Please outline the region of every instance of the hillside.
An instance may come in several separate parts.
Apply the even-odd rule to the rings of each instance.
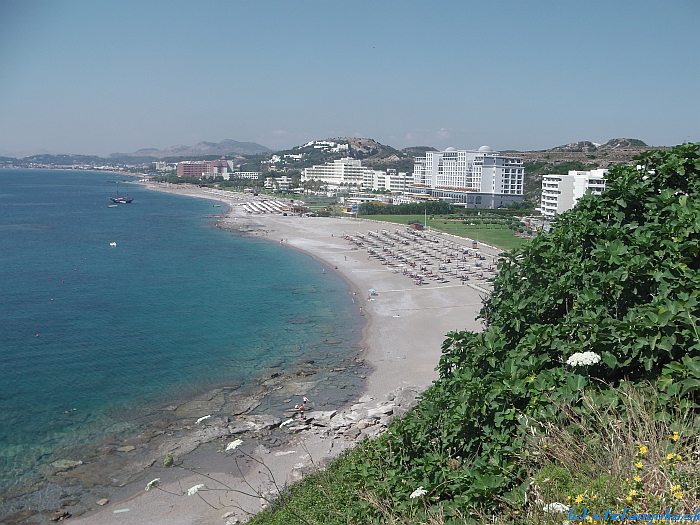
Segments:
[[[187,145],[177,145],[168,147],[163,149],[149,148],[143,148],[131,153],[112,153],[109,158],[147,158],[154,159],[177,158],[212,156],[253,155],[270,153],[272,150],[259,144],[252,142],[241,142],[229,139],[218,142],[200,142],[191,146]]]
[[[471,523],[517,524],[606,523],[621,520],[578,517],[610,510],[627,514],[669,511],[691,521],[700,497],[697,456],[700,452],[700,271],[698,247],[700,228],[700,144],[688,144],[665,151],[649,151],[638,162],[641,167],[617,165],[611,171],[606,192],[598,197],[584,197],[576,208],[558,217],[549,233],[543,233],[504,256],[480,315],[484,322],[483,332],[457,331],[447,334],[438,368],[440,378],[422,395],[419,405],[375,440],[366,440],[324,472],[307,479],[250,523],[257,525],[376,523],[449,525]],[[634,517],[628,521],[651,523],[654,519]]]
[[[639,139],[621,138],[614,138],[603,144],[599,144],[589,141],[581,141],[562,145],[543,150],[525,151],[510,150],[507,152],[524,159],[525,169],[524,193],[526,199],[533,203],[539,203],[542,175],[555,173],[565,174],[570,170],[585,170],[599,168],[607,168],[616,164],[631,162],[637,156],[652,149]],[[668,148],[653,148],[662,150]]]
[[[371,138],[345,137],[337,137],[325,139],[317,139],[291,149],[279,151],[270,157],[270,169],[278,170],[291,169],[298,170],[315,165],[322,164],[345,157],[362,160],[363,164],[378,169],[386,169],[391,168],[403,171],[412,171],[413,165],[413,160],[411,156],[390,146],[384,145]]]

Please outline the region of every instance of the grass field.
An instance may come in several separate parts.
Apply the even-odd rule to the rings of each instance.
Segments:
[[[515,236],[514,232],[505,225],[472,226],[465,224],[461,221],[449,221],[439,218],[432,219],[428,218],[427,224],[430,228],[461,237],[472,239],[507,250],[510,250],[521,245],[525,240]],[[424,215],[365,215],[360,218],[402,224],[407,224],[416,222],[424,224]]]

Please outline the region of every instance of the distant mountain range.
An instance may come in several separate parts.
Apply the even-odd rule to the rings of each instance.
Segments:
[[[163,149],[149,148],[140,149],[132,153],[112,153],[109,158],[143,158],[160,159],[182,157],[223,156],[240,155],[244,156],[261,154],[272,153],[271,149],[253,142],[241,142],[229,139],[226,139],[216,143],[203,141],[191,146],[185,145],[177,145],[168,147]]]
[[[315,140],[287,150],[275,151],[254,142],[241,142],[229,139],[218,142],[200,142],[191,146],[177,145],[161,149],[153,148],[143,148],[130,153],[111,153],[108,158],[89,155],[63,154],[42,154],[19,158],[0,157],[0,163],[6,165],[40,164],[45,165],[90,165],[95,166],[119,164],[134,165],[147,164],[157,160],[169,161],[215,159],[223,156],[240,159],[242,165],[251,170],[269,169],[273,171],[286,169],[299,170],[312,165],[321,164],[346,156],[362,160],[365,165],[378,169],[392,168],[401,171],[412,171],[414,158],[424,155],[426,151],[436,151],[432,146],[415,146],[397,149],[370,138],[348,137],[337,137]],[[587,166],[594,164],[601,167],[617,162],[630,162],[637,154],[652,148],[639,139],[627,138],[615,138],[601,144],[590,141],[582,141],[556,146],[548,149],[532,151],[501,150],[502,152],[516,154],[529,163],[530,172],[536,176],[539,172],[562,162],[575,161]],[[272,163],[273,154],[277,160]]]

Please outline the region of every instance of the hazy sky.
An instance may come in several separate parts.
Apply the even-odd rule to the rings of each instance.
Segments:
[[[0,0],[0,154],[22,155],[45,151],[96,154],[226,139],[257,142],[272,148],[287,148],[312,139],[347,135],[370,137],[398,148],[414,145],[473,147],[486,143],[497,149],[538,149],[578,140],[605,141],[614,137],[635,137],[657,146],[700,140],[700,0],[605,0],[363,1],[259,0],[241,1],[113,0]]]

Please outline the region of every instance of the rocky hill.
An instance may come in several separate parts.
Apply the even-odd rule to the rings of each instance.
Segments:
[[[516,156],[523,158],[525,166],[525,198],[532,203],[538,203],[541,190],[541,183],[542,175],[555,173],[564,174],[571,170],[584,170],[609,167],[614,164],[629,163],[640,154],[651,149],[668,149],[649,146],[639,139],[625,138],[615,138],[601,144],[590,141],[582,141],[553,147],[545,150],[527,151],[508,151]]]
[[[407,171],[412,170],[413,158],[408,154],[389,146],[382,144],[371,138],[349,137],[336,137],[332,138],[314,140],[288,150],[279,151],[270,157],[270,170],[300,170],[304,168],[329,162],[345,157],[362,160],[364,165],[382,169],[392,168]]]
[[[610,140],[604,144],[599,144],[589,141],[581,141],[554,147],[550,151],[569,152],[581,152],[590,153],[630,149],[649,148],[644,142],[638,139],[617,138]]]
[[[511,153],[516,153],[524,158],[535,160],[554,160],[558,159],[573,160],[595,160],[615,162],[628,160],[642,152],[653,149],[642,141],[638,139],[622,138],[615,138],[601,144],[590,141],[581,141],[557,146],[543,150],[521,151],[510,150]]]

